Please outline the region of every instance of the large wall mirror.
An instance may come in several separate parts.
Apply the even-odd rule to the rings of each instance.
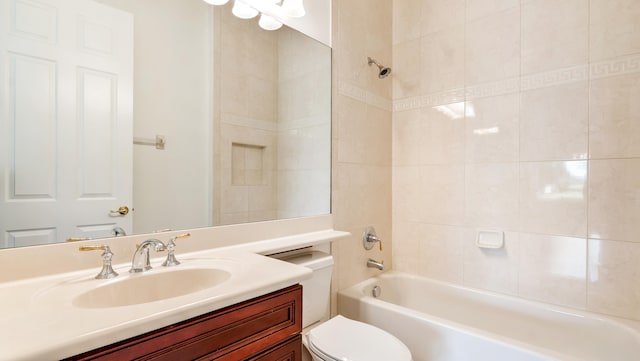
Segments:
[[[231,15],[231,5],[213,7],[199,0],[0,0],[0,248],[47,244],[73,239],[109,237],[153,232],[326,214],[330,213],[331,48],[285,26],[273,32],[260,29],[256,19],[242,20]]]

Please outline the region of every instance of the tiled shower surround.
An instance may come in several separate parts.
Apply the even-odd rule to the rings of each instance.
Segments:
[[[393,234],[394,268],[460,284],[581,309],[640,319],[640,242],[640,204],[640,16],[639,0],[517,0],[489,1],[485,0],[407,1],[394,1],[393,64]],[[504,230],[506,247],[498,250],[480,249],[474,245],[477,229]]]
[[[362,251],[358,242],[363,226],[373,223],[384,238],[392,239],[393,268],[458,284],[566,306],[640,320],[640,94],[640,0],[334,0],[334,185],[333,212],[337,224],[355,234],[350,242],[336,246],[340,289],[375,272],[362,267],[362,260],[389,255]],[[496,250],[480,249],[474,244],[477,230],[504,230],[506,247]],[[379,81],[366,65],[367,55],[394,69],[391,77]],[[392,224],[386,224],[380,207],[390,202]],[[391,160],[383,151],[390,146]],[[365,210],[353,212],[356,203]]]

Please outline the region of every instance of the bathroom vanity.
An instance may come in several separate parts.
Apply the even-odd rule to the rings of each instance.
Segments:
[[[181,240],[176,251],[180,265],[172,267],[161,266],[167,254],[152,252],[151,269],[140,273],[129,273],[132,266],[131,253],[149,236],[136,236],[34,247],[24,247],[0,252],[0,262],[5,270],[16,270],[0,274],[0,361],[109,360],[174,360],[178,359],[217,360],[299,360],[302,303],[300,283],[310,278],[313,273],[309,268],[278,260],[264,255],[302,248],[319,248],[327,252],[329,243],[347,237],[349,233],[332,230],[331,217],[313,218],[191,230],[191,238]],[[79,251],[79,246],[96,246],[107,243],[114,253],[113,268],[120,275],[110,279],[94,279],[100,270],[100,254]],[[163,241],[178,234],[174,232],[156,235]]]
[[[196,360],[208,360],[297,361],[301,361],[302,297],[302,286],[296,285],[228,307],[172,325],[145,334],[72,357],[66,360]]]
[[[312,273],[307,269],[254,253],[225,249],[214,249],[181,255],[181,265],[174,267],[161,267],[161,258],[152,260],[153,268],[141,273],[128,273],[129,263],[114,266],[119,275],[112,279],[94,279],[96,269],[54,275],[0,284],[0,305],[5,311],[0,319],[0,360],[12,361],[72,360],[300,360],[300,334],[302,326],[302,300],[300,283]]]

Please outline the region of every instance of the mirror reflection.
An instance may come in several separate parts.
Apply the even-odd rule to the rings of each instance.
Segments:
[[[0,0],[0,24],[6,24],[0,35],[0,248],[61,242],[69,239],[96,238],[152,232],[164,229],[180,229],[326,214],[330,211],[331,54],[328,47],[286,26],[272,32],[259,28],[257,19],[241,20],[231,15],[231,6],[213,7],[200,0]]]

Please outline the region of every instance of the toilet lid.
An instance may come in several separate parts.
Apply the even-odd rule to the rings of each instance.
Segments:
[[[361,322],[348,319],[339,315],[311,330],[308,334],[308,341],[313,348],[334,360],[347,361],[411,361],[411,355],[407,347],[396,337],[383,330]]]

